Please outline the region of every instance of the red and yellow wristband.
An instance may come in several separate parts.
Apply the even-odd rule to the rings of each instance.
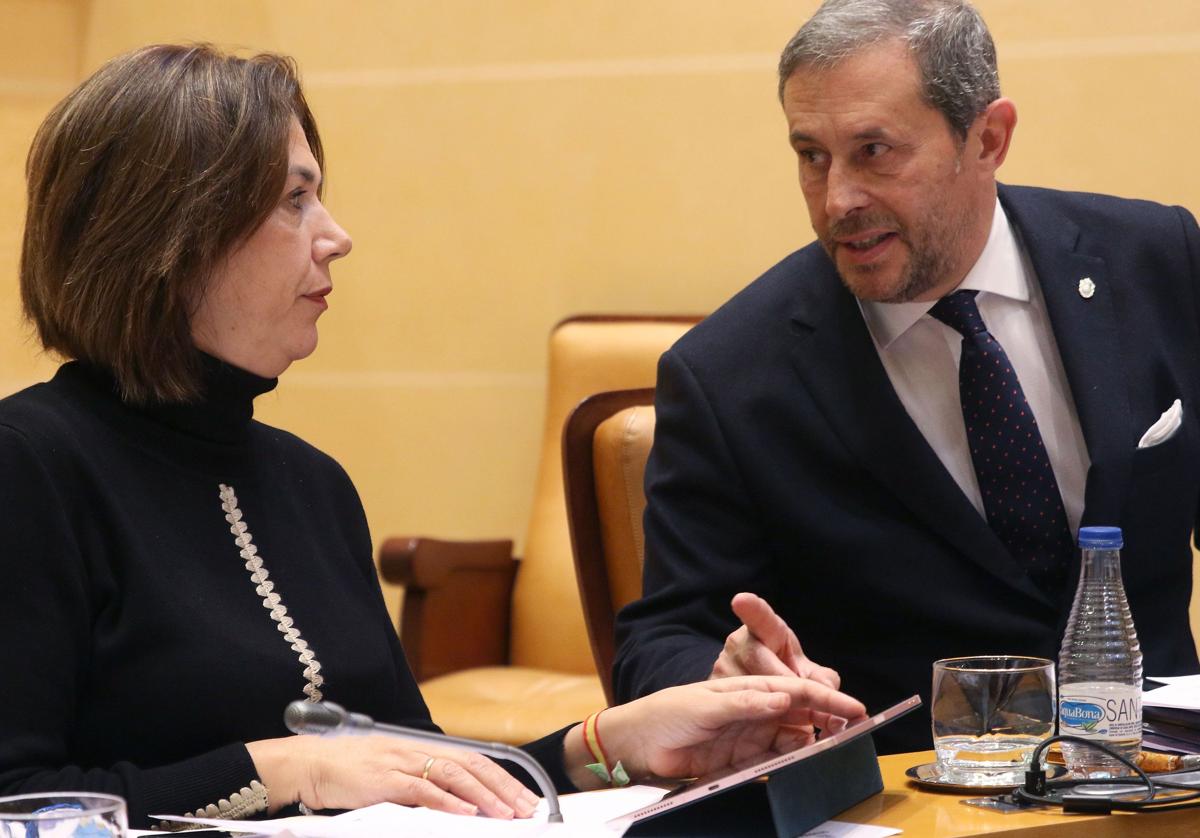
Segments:
[[[598,726],[598,720],[602,710],[587,717],[583,725],[583,733],[585,745],[596,762],[585,766],[603,781],[613,787],[621,787],[629,785],[630,779],[619,759],[611,769],[600,738]]]

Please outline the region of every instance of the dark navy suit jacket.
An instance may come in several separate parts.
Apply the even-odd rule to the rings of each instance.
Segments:
[[[738,626],[728,602],[739,590],[763,594],[795,630],[809,657],[842,673],[844,689],[875,711],[916,692],[928,700],[934,659],[996,652],[1056,658],[1079,570],[1073,562],[1070,588],[1054,598],[1036,588],[950,476],[906,412],[882,367],[856,302],[843,287],[826,255],[816,243],[787,257],[681,339],[659,362],[656,440],[648,463],[644,597],[619,615],[615,683],[621,700],[707,676],[727,634]],[[1000,200],[1033,261],[1090,455],[1082,524],[1124,527],[1123,575],[1149,675],[1200,671],[1187,619],[1193,567],[1189,539],[1195,525],[1200,485],[1200,230],[1188,211],[1144,202],[1020,187],[1000,187]],[[880,752],[930,748],[928,712],[912,714],[876,736]],[[1153,448],[1137,450],[1138,439],[1178,397],[1183,403],[1183,425],[1173,437]],[[1078,293],[1085,276],[1096,284],[1090,300]]]

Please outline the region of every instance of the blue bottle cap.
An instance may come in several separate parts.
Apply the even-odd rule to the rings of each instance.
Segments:
[[[1081,548],[1119,549],[1123,546],[1123,536],[1121,528],[1106,526],[1094,526],[1090,527],[1081,527],[1078,536],[1078,543]]]

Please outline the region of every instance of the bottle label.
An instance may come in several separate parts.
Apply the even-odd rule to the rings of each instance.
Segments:
[[[1059,685],[1059,710],[1060,734],[1068,734],[1102,741],[1140,739],[1142,731],[1142,691],[1136,686],[1110,682],[1082,682]]]

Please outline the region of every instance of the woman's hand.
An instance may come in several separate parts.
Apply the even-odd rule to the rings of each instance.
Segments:
[[[247,743],[247,747],[268,793],[272,813],[288,803],[301,802],[312,809],[351,809],[386,801],[466,815],[482,814],[500,818],[527,817],[532,814],[539,798],[494,762],[481,755],[383,736],[351,736],[332,739],[304,735]]]
[[[770,754],[787,752],[812,741],[812,726],[835,732],[865,717],[865,707],[856,700],[815,681],[796,677],[745,676],[713,680],[667,689],[625,705],[608,708],[598,721],[599,732],[610,766],[619,760],[631,777],[699,777],[726,766],[746,764]],[[594,761],[585,747],[580,727],[570,730],[565,743],[568,772],[579,788],[596,787],[598,780],[583,766]]]

